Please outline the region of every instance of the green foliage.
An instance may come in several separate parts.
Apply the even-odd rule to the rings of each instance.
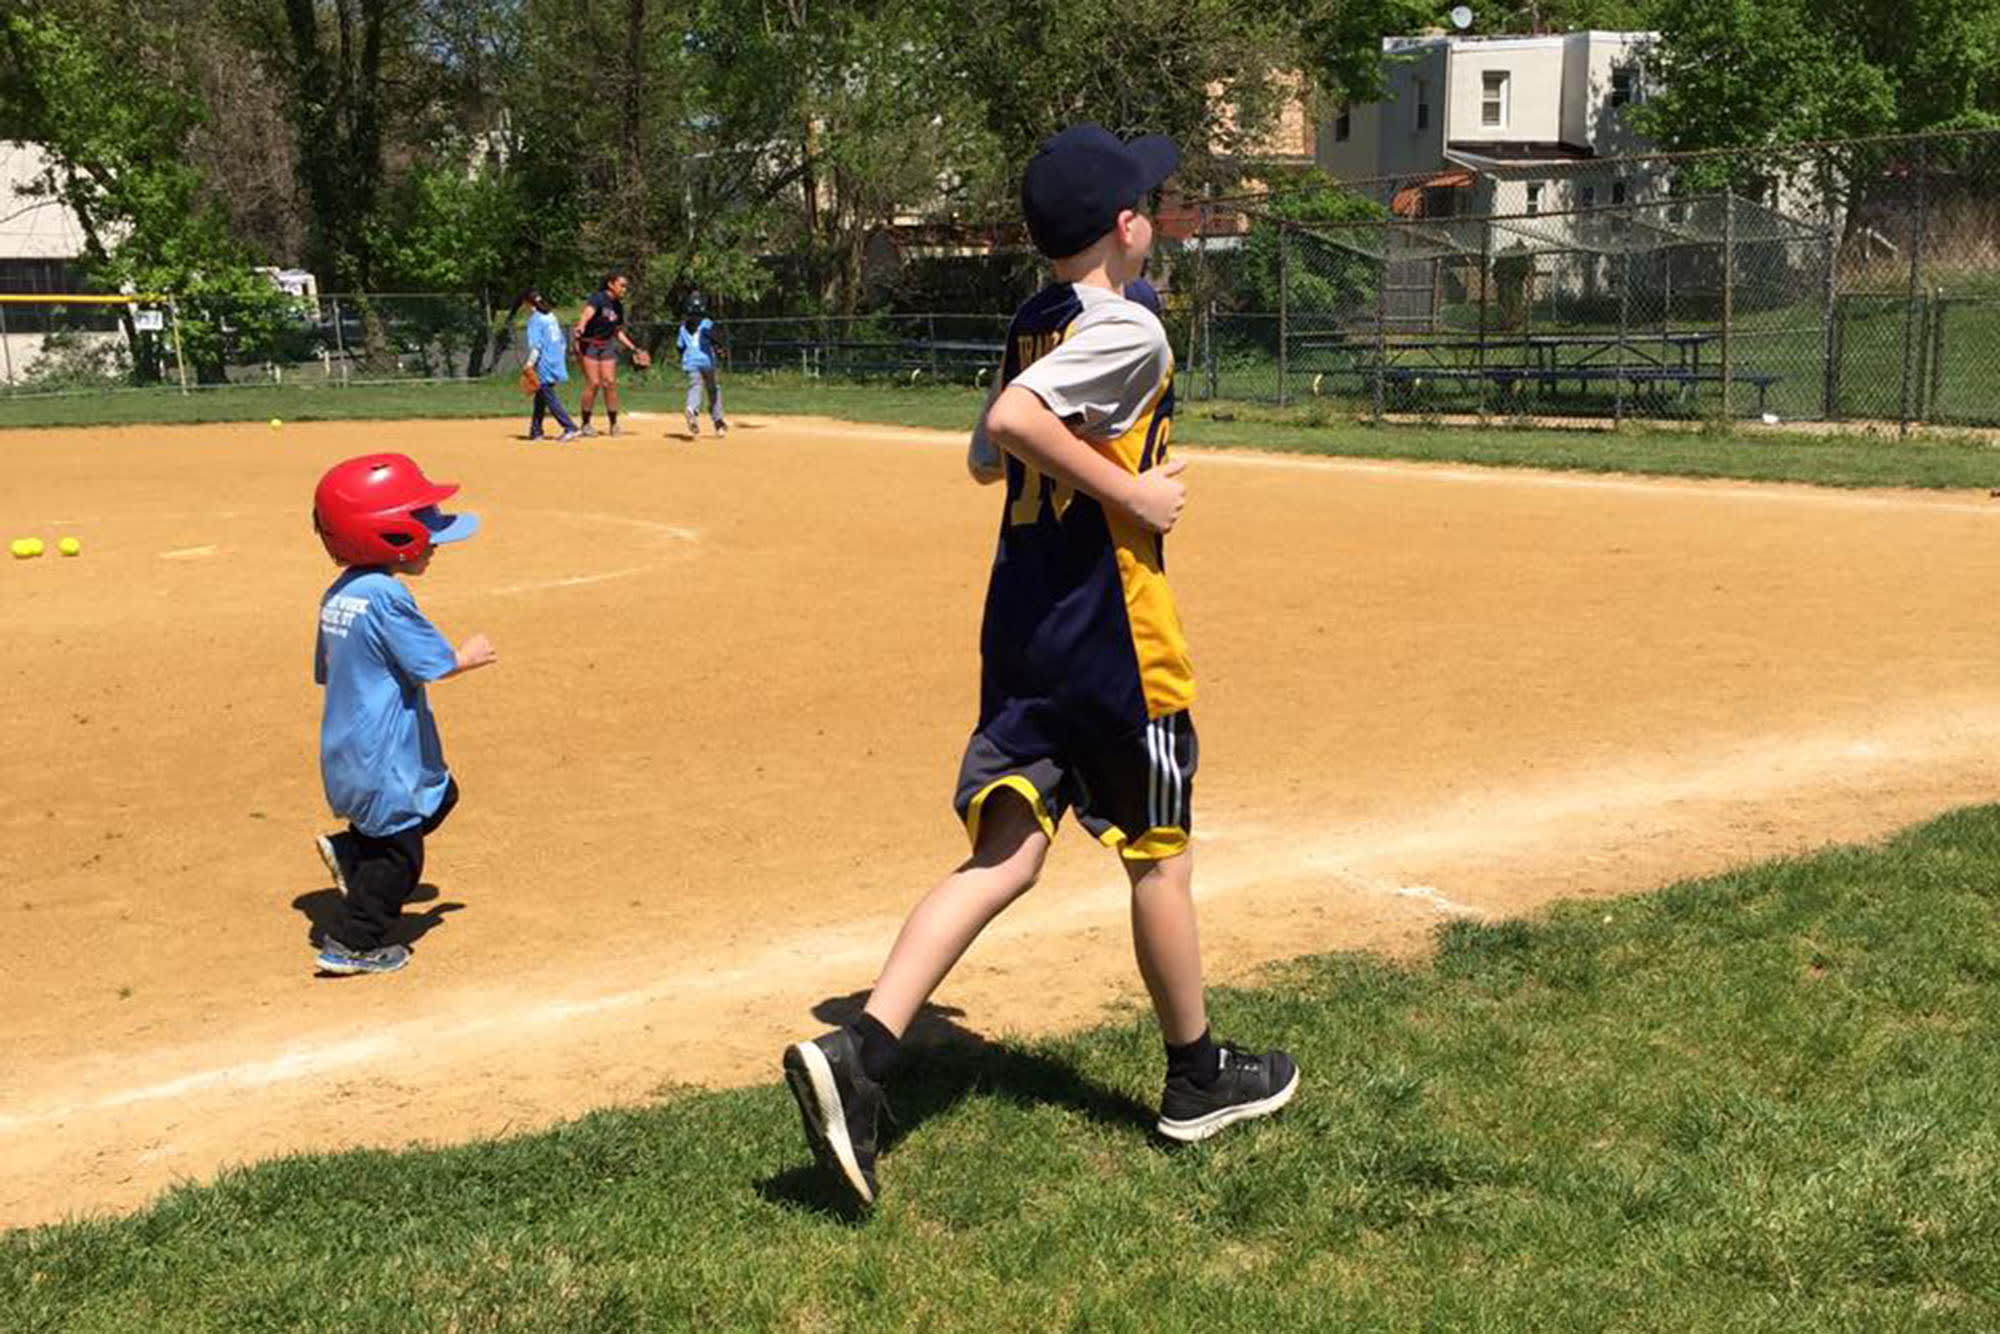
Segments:
[[[72,1222],[0,1238],[0,1325],[12,1330],[472,1329],[1391,1330],[1957,1331],[2000,1323],[2000,1139],[1991,1114],[2000,1008],[2000,809],[1955,813],[1872,848],[1831,850],[1618,900],[1560,904],[1526,921],[1459,923],[1441,932],[1433,958],[1406,963],[1335,954],[1276,967],[1257,988],[1214,993],[1217,1025],[1292,1049],[1305,1075],[1300,1096],[1281,1116],[1185,1149],[1165,1149],[1148,1132],[1161,1066],[1157,1030],[1138,1016],[1058,1039],[990,1044],[967,1036],[912,1054],[888,1085],[895,1112],[874,1215],[847,1212],[806,1155],[788,1097],[772,1083],[591,1117],[536,1135],[454,1149],[289,1158],[174,1190],[136,1217]]]
[[[469,168],[446,157],[444,163],[428,161],[412,169],[393,190],[388,215],[373,222],[373,244],[389,290],[423,292],[490,292],[496,297],[516,295],[522,256],[532,252],[535,242],[532,218],[518,176],[488,163]]]
[[[252,258],[232,237],[222,212],[203,195],[200,175],[183,161],[182,148],[204,115],[202,105],[170,77],[172,54],[162,35],[131,26],[106,27],[114,12],[91,0],[19,9],[0,17],[0,46],[8,73],[0,85],[11,132],[39,143],[51,163],[34,189],[70,209],[86,233],[82,270],[98,290],[176,294],[188,304],[181,330],[186,353],[206,378],[219,375],[223,327],[198,313],[210,303],[225,302],[257,333],[273,327],[283,298],[252,269]],[[129,360],[142,379],[157,376],[163,369],[164,347],[135,333]]]
[[[1654,92],[1633,114],[1634,124],[1675,149],[1762,146],[1791,142],[1994,125],[2000,108],[2000,0],[1861,0],[1860,4],[1818,0],[1660,0],[1654,16],[1662,37],[1650,60]]]
[[[1323,173],[1310,171],[1299,174],[1256,218],[1245,241],[1237,290],[1249,310],[1268,313],[1280,310],[1281,277],[1287,288],[1288,310],[1308,322],[1320,317],[1335,318],[1373,310],[1379,266],[1372,256],[1380,250],[1384,229],[1351,225],[1386,218],[1388,212],[1377,202],[1347,189]]]

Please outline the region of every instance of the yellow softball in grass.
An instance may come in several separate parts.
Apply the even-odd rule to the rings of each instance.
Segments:
[[[10,548],[13,556],[19,559],[28,559],[40,556],[44,550],[43,542],[37,538],[20,538],[12,541]]]
[[[72,536],[65,536],[58,541],[57,548],[61,555],[68,557],[74,557],[80,555],[82,548],[80,540]]]

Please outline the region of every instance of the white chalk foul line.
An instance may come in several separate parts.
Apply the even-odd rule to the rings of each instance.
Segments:
[[[1988,754],[2000,737],[1993,709],[1940,709],[1906,721],[1809,734],[1737,740],[1677,767],[1580,771],[1548,784],[1491,798],[1451,800],[1392,824],[1328,829],[1307,840],[1244,824],[1244,840],[1270,853],[1229,853],[1206,860],[1195,878],[1203,901],[1273,886],[1296,901],[1298,887],[1340,888],[1423,904],[1444,915],[1481,916],[1484,910],[1404,877],[1429,860],[1480,854],[1550,838],[1552,828],[1576,827],[1578,842],[1618,815],[1638,815],[1686,799],[1745,801],[1835,783],[1846,787],[1929,757]],[[735,991],[765,998],[778,986],[806,993],[808,977],[872,968],[879,963],[898,923],[885,916],[784,938],[731,965],[683,973],[642,987],[594,995],[547,996],[451,1022],[412,1021],[369,1036],[297,1045],[274,1057],[208,1068],[170,1079],[0,1115],[0,1134],[25,1133],[72,1117],[223,1088],[254,1088],[324,1077],[377,1062],[408,1047],[498,1033],[512,1043],[524,1032],[582,1021],[603,1014],[671,1003],[693,991]],[[987,939],[1050,937],[1125,914],[1124,886],[1105,880],[1019,907],[984,933]]]

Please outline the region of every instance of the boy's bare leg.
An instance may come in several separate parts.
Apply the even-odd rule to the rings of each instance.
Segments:
[[[1192,851],[1161,860],[1125,862],[1131,885],[1131,912],[1135,954],[1167,1044],[1178,1046],[1197,1040],[1208,1030],[1196,912],[1192,897]]]
[[[1002,790],[989,796],[982,813],[978,842],[972,856],[928,893],[905,921],[864,1009],[893,1034],[901,1037],[929,997],[989,922],[1035,883],[1051,842],[1024,799]]]

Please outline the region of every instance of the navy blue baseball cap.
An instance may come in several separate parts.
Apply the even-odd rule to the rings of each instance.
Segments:
[[[1063,259],[1082,252],[1113,228],[1121,211],[1133,209],[1177,169],[1181,153],[1169,137],[1154,135],[1123,141],[1096,123],[1080,123],[1061,131],[1042,143],[1025,170],[1021,190],[1024,217],[1037,249],[1050,259]]]

